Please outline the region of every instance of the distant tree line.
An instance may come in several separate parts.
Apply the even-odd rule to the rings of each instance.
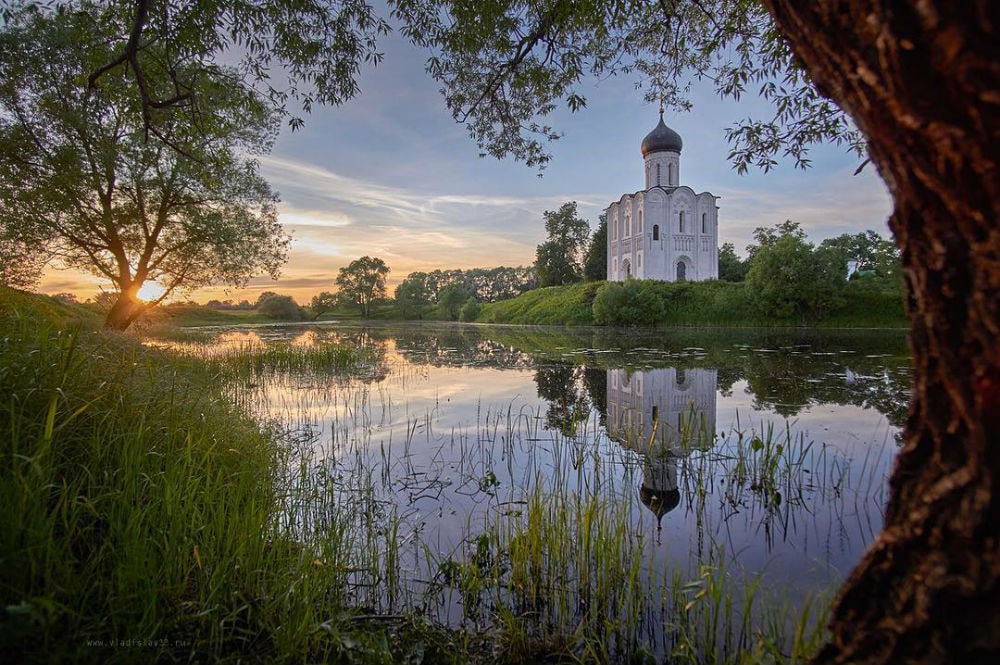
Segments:
[[[667,321],[755,321],[814,323],[844,310],[847,304],[853,312],[871,309],[875,323],[881,310],[903,301],[899,254],[894,244],[872,230],[825,239],[817,245],[809,242],[799,224],[791,221],[754,230],[754,242],[747,246],[745,259],[737,254],[732,243],[726,243],[719,250],[719,280],[683,285],[643,280],[598,284],[606,275],[606,221],[602,215],[597,230],[590,236],[588,224],[577,216],[576,204],[571,202],[543,214],[549,238],[539,246],[535,266],[413,271],[396,287],[393,298],[389,298],[385,281],[391,270],[381,258],[364,256],[339,269],[334,290],[317,293],[306,306],[299,305],[292,296],[265,290],[254,303],[212,300],[206,306],[219,310],[253,310],[269,319],[289,321],[314,320],[331,313],[346,316],[474,321],[479,318],[484,304],[513,299],[538,287],[588,282],[593,284],[579,317],[600,325],[654,325]],[[114,294],[101,294],[102,312],[114,304]],[[484,320],[505,320],[491,311]],[[552,312],[551,323],[563,320],[557,312]],[[723,288],[724,283],[739,284],[741,288]]]
[[[705,320],[772,320],[805,324],[818,322],[842,310],[848,304],[879,310],[885,302],[903,302],[899,253],[894,244],[873,231],[845,234],[812,244],[798,223],[789,220],[771,227],[758,227],[744,257],[738,256],[732,243],[724,243],[719,251],[719,287],[691,282],[690,290],[645,279],[595,285],[585,305],[596,325],[654,325],[677,317],[688,318],[694,301]],[[542,213],[548,238],[538,247],[534,266],[438,270],[412,272],[396,287],[393,298],[389,298],[385,281],[391,270],[381,258],[364,256],[339,269],[334,290],[320,292],[303,308],[290,296],[265,290],[255,303],[211,300],[208,305],[215,309],[251,309],[271,319],[293,321],[317,318],[336,311],[345,316],[352,311],[365,320],[378,313],[380,318],[433,319],[476,321],[484,304],[513,299],[538,287],[568,285],[585,281],[597,282],[606,278],[607,250],[607,224],[603,214],[593,235],[587,222],[578,217],[576,202],[567,202],[557,210]],[[722,283],[741,283],[742,288],[722,288]]]
[[[437,308],[439,314],[450,320],[474,320],[480,303],[511,299],[537,287],[539,283],[538,275],[533,267],[500,267],[492,268],[458,269],[411,273],[396,287],[395,302],[404,318],[422,318],[429,308]]]
[[[364,319],[373,317],[378,309],[378,316],[420,319],[426,316],[450,320],[474,321],[479,314],[480,304],[513,298],[536,287],[539,281],[533,267],[506,267],[442,270],[410,273],[397,287],[393,298],[388,297],[386,282],[390,269],[381,258],[364,256],[339,269],[335,282],[336,290],[320,292],[303,308],[291,296],[269,291],[262,292],[253,306],[246,302],[246,307],[272,319],[290,321],[309,319],[315,320],[327,313],[338,312],[342,315],[352,311]],[[243,309],[242,304],[235,306],[230,302],[211,301],[210,306],[216,309]]]

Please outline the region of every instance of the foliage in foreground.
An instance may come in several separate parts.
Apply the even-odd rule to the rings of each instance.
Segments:
[[[0,600],[0,651],[17,662],[134,662],[139,660],[246,659],[300,661],[313,658],[344,659],[361,645],[385,645],[382,662],[407,655],[388,629],[356,624],[341,602],[342,572],[335,564],[346,532],[333,528],[329,538],[306,547],[284,538],[274,515],[283,494],[290,491],[274,473],[288,452],[269,431],[244,416],[222,399],[206,366],[145,348],[128,339],[94,330],[92,317],[81,308],[74,325],[67,315],[76,309],[4,289],[0,290],[0,392],[6,396],[0,410]],[[411,625],[407,619],[390,630],[405,633]],[[410,640],[429,652],[438,652],[431,643]]]
[[[220,396],[219,385],[259,386],[265,374],[290,370],[350,374],[361,360],[347,348],[327,348],[316,354],[291,348],[241,349],[229,360],[188,358],[143,347],[128,338],[95,330],[86,310],[0,288],[0,387],[8,398],[0,407],[0,599],[0,650],[20,662],[121,662],[154,661],[416,663],[614,662],[623,651],[646,660],[649,654],[621,640],[635,627],[588,614],[586,625],[601,630],[581,634],[516,609],[526,600],[553,613],[550,619],[573,617],[573,590],[569,586],[547,605],[556,580],[577,569],[573,554],[581,536],[601,545],[584,548],[597,608],[603,593],[630,601],[616,609],[625,617],[645,594],[635,556],[629,568],[617,564],[636,547],[624,526],[623,506],[573,491],[563,482],[528,493],[524,519],[506,515],[469,543],[463,557],[443,561],[435,582],[451,586],[493,613],[484,632],[449,629],[412,614],[359,612],[350,596],[351,578],[365,578],[377,595],[399,583],[398,549],[392,520],[366,503],[341,502],[337,489],[312,482],[305,460],[275,426],[263,428]],[[697,581],[671,580],[672,596],[653,598],[675,611],[678,622],[663,638],[675,647],[675,662],[769,662],[781,641],[779,624],[763,626],[759,645],[732,609],[728,574],[707,564]],[[308,538],[297,519],[320,507]],[[363,474],[343,483],[364,482]]]
[[[220,68],[200,73],[202,118],[193,123],[177,117],[158,123],[152,142],[146,115],[129,93],[133,82],[116,66],[105,72],[100,86],[86,86],[87,77],[94,69],[115,59],[115,36],[122,28],[122,19],[97,4],[82,3],[69,10],[46,12],[34,5],[5,12],[0,37],[0,142],[4,154],[18,154],[22,159],[6,160],[0,174],[0,237],[19,236],[45,260],[55,257],[62,266],[84,270],[112,283],[118,299],[107,313],[107,326],[124,331],[147,307],[137,298],[144,283],[155,281],[163,287],[158,303],[177,290],[215,284],[244,285],[252,277],[264,273],[275,276],[285,260],[290,240],[277,221],[276,196],[248,156],[268,151],[275,137],[277,117],[253,88],[234,84],[233,72]],[[149,73],[143,84],[154,91],[168,90],[177,78],[192,75],[189,66],[178,64],[168,72]],[[170,57],[160,45],[148,49],[166,60]]]

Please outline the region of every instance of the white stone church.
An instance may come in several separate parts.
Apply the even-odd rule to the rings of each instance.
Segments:
[[[680,155],[683,143],[679,134],[664,124],[661,110],[659,123],[642,141],[641,147],[645,168],[645,189],[632,194],[626,194],[606,209],[608,229],[608,281],[623,281],[628,278],[651,279],[666,281],[718,279],[718,198],[708,192],[697,193],[687,185],[680,185]]]

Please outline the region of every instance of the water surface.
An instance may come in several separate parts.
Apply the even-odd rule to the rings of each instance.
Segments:
[[[642,627],[662,621],[664,597],[679,581],[697,580],[708,562],[742,580],[762,575],[769,589],[793,604],[836,587],[881,527],[886,481],[909,399],[909,361],[902,331],[727,331],[692,329],[642,332],[440,325],[367,327],[323,324],[213,330],[206,343],[189,347],[202,354],[281,345],[308,350],[339,342],[372,350],[377,360],[349,378],[316,367],[298,372],[270,372],[231,389],[261,419],[278,422],[304,450],[291,474],[308,474],[326,498],[295,497],[289,501],[287,527],[303,541],[331,526],[334,511],[356,511],[347,532],[370,565],[355,567],[354,601],[381,612],[418,608],[454,625],[488,622],[504,602],[549,622],[593,613],[595,580],[612,555],[593,556],[572,549],[617,542],[615,567],[635,570],[628,579],[648,584],[647,603],[627,610]],[[523,583],[516,580],[518,557],[533,530],[555,532],[532,545],[549,568],[530,573],[542,581],[525,610]],[[470,583],[473,567],[505,590],[491,592]],[[539,596],[565,599],[539,609]],[[560,529],[569,534],[565,552],[559,549]],[[590,531],[613,527],[600,541]]]

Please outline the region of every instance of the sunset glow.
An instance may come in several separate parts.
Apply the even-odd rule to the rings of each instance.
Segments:
[[[254,278],[242,289],[220,284],[176,295],[202,303],[212,299],[254,302],[264,290],[290,295],[302,305],[322,291],[334,291],[338,270],[364,255],[381,258],[390,268],[388,294],[411,272],[530,265],[545,234],[542,214],[575,200],[580,214],[595,229],[602,211],[624,193],[641,189],[644,179],[640,142],[656,123],[658,115],[626,77],[608,80],[583,91],[592,102],[580,114],[556,113],[552,120],[565,135],[552,146],[553,158],[543,173],[510,160],[483,159],[463,127],[452,120],[434,82],[423,71],[423,59],[398,39],[388,37],[384,66],[359,74],[363,95],[340,107],[313,109],[301,131],[281,133],[272,153],[257,157],[261,173],[280,195],[279,219],[293,238],[290,253],[277,281],[265,276]],[[818,146],[811,151],[812,168],[803,172],[784,162],[767,173],[736,174],[729,161],[725,130],[736,118],[773,113],[767,103],[747,95],[738,103],[719,100],[710,85],[692,91],[695,113],[672,113],[664,120],[684,138],[682,180],[720,197],[719,244],[730,242],[743,255],[756,227],[769,227],[788,219],[799,222],[811,241],[872,229],[888,237],[889,195],[873,167],[854,175],[859,159],[838,146]],[[103,287],[79,272],[48,270],[38,289],[45,293],[74,292],[82,301]],[[158,293],[151,284],[139,298],[155,298]]]
[[[137,293],[137,298],[142,301],[147,302],[155,300],[163,295],[165,291],[165,287],[154,281],[146,281]]]

